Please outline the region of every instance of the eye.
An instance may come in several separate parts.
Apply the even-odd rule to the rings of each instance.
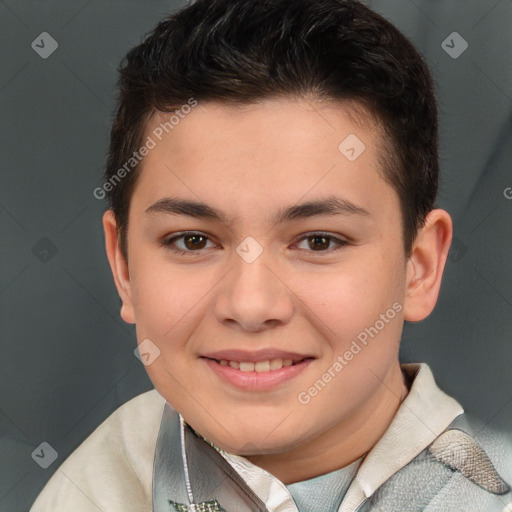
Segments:
[[[307,246],[312,250],[308,252],[313,252],[330,253],[334,251],[338,250],[342,247],[348,245],[348,242],[345,241],[326,233],[319,232],[317,233],[311,233],[304,236],[299,239],[299,241],[307,240],[308,242]],[[327,249],[332,241],[335,243],[336,247],[329,249]]]
[[[200,250],[205,248],[205,244],[210,240],[208,236],[202,233],[190,232],[185,232],[164,240],[160,243],[165,247],[174,252],[184,255],[190,255],[193,253],[200,253]],[[177,241],[183,241],[184,247],[182,248],[175,245]]]

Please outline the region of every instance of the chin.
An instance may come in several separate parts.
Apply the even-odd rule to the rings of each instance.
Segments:
[[[262,455],[285,452],[295,447],[303,437],[296,429],[293,433],[285,432],[281,432],[279,437],[273,436],[270,439],[268,429],[264,429],[254,434],[248,433],[237,435],[233,434],[233,437],[220,439],[216,442],[211,438],[209,438],[216,446],[230,453],[243,456]]]

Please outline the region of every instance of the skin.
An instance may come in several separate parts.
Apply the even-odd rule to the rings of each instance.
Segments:
[[[345,466],[367,453],[384,433],[408,391],[399,365],[398,350],[404,320],[415,322],[428,317],[435,305],[452,236],[452,222],[446,210],[433,209],[416,239],[409,259],[404,254],[399,200],[393,188],[382,178],[378,161],[380,132],[369,119],[355,118],[345,105],[290,98],[265,100],[254,106],[235,107],[215,102],[200,103],[146,156],[131,200],[128,233],[128,264],[121,254],[114,214],[108,210],[103,217],[107,253],[122,304],[121,315],[127,323],[135,323],[138,342],[149,338],[162,352],[146,369],[156,389],[196,431],[227,452],[243,455],[287,484],[311,478]],[[252,350],[273,347],[316,357],[298,376],[268,391],[241,391],[224,382],[198,357],[208,352],[233,348]],[[296,398],[316,382],[366,327],[370,327],[397,301],[403,309],[306,405]],[[366,209],[370,215],[325,215],[273,225],[270,217],[280,208],[335,195]],[[226,213],[227,223],[164,213],[145,213],[157,200],[172,196],[204,202]],[[198,248],[181,238],[174,245],[190,254],[175,253],[158,242],[182,231],[197,231],[211,237]],[[348,160],[337,147],[350,134],[355,134],[367,147],[355,161]],[[248,235],[256,240],[264,252],[249,265],[235,250]],[[304,238],[319,230],[349,243],[339,248],[334,240],[316,250],[314,238]],[[167,117],[156,113],[147,126],[147,136]]]

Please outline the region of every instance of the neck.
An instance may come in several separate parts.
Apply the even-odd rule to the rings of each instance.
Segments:
[[[357,412],[347,419],[313,440],[285,453],[246,456],[252,463],[264,469],[273,475],[286,485],[305,480],[345,467],[368,453],[382,436],[389,426],[399,407],[407,395],[408,389],[398,363],[390,371],[376,392]]]

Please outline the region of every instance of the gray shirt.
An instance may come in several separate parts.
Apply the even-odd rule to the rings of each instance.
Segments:
[[[347,466],[337,470],[306,480],[286,485],[296,504],[299,512],[337,512],[342,501],[363,459],[363,456]]]

